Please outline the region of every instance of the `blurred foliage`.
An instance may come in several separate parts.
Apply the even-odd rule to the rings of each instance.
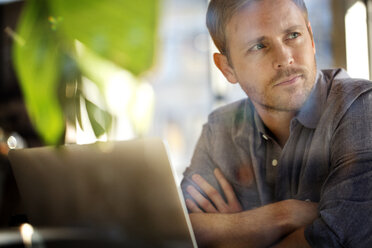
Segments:
[[[158,11],[158,0],[104,0],[27,0],[17,28],[13,52],[14,62],[29,113],[34,125],[46,144],[57,144],[62,141],[66,122],[76,123],[76,118],[81,127],[81,106],[85,106],[91,124],[96,136],[100,136],[109,130],[113,120],[105,104],[99,106],[89,99],[83,89],[81,77],[85,77],[96,84],[101,91],[104,82],[96,78],[105,78],[105,74],[92,78],[84,63],[77,44],[81,44],[95,54],[112,62],[137,76],[149,69],[153,62]],[[93,63],[89,71],[95,70]]]

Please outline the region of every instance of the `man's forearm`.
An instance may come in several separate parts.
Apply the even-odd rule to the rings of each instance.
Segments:
[[[309,224],[318,216],[317,209],[317,204],[295,200],[287,200],[271,204],[252,210],[231,214],[214,214],[198,213],[190,215],[196,237],[200,245],[213,246],[220,247],[226,244],[229,247],[267,247],[273,244],[284,236],[293,232],[297,229]]]

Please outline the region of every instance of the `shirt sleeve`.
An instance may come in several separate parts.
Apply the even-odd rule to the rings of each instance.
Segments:
[[[332,136],[330,150],[331,162],[330,173],[322,187],[319,205],[320,216],[309,226],[305,230],[305,237],[312,247],[372,247],[372,92],[367,92],[358,97],[344,115]]]
[[[183,174],[184,177],[181,183],[181,188],[185,199],[188,198],[192,199],[192,198],[187,191],[187,187],[191,185],[195,187],[204,197],[208,198],[202,190],[194,183],[192,179],[192,175],[197,174],[201,175],[209,184],[219,191],[220,194],[224,197],[223,191],[222,191],[220,186],[215,177],[213,172],[215,168],[217,168],[210,155],[210,143],[212,139],[209,125],[205,124],[203,127],[202,132],[194,151],[190,166],[187,168]]]

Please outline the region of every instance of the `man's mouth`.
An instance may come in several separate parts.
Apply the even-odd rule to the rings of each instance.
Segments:
[[[276,86],[286,86],[294,84],[301,78],[302,78],[302,75],[300,74],[298,75],[293,75],[289,77],[288,77],[278,80],[278,82],[274,84],[274,88]]]

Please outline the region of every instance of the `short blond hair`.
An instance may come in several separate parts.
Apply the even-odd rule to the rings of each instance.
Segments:
[[[251,3],[260,1],[262,0],[211,0],[208,7],[206,21],[207,27],[214,43],[220,52],[220,53],[229,57],[229,53],[227,43],[225,28],[227,24],[230,20],[237,12]],[[298,6],[303,13],[305,19],[308,23],[308,12],[305,4],[303,0],[290,0]]]

